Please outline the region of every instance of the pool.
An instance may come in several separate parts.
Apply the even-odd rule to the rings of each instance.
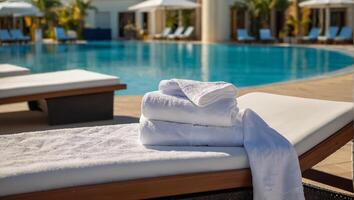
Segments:
[[[9,63],[30,68],[32,73],[36,73],[78,68],[119,76],[123,82],[128,84],[128,90],[119,93],[126,95],[141,95],[148,91],[156,90],[159,81],[163,79],[176,78],[192,79],[206,81],[224,81],[231,82],[239,87],[254,86],[284,81],[301,79],[320,75],[338,70],[354,64],[354,58],[338,52],[320,49],[293,47],[278,47],[225,44],[208,44],[141,42],[92,42],[85,44],[37,45],[6,46],[0,47],[0,63]]]

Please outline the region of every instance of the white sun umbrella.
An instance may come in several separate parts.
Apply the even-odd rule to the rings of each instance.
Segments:
[[[0,2],[0,16],[41,16],[42,14],[37,7],[30,3],[23,1],[7,1],[3,2]]]
[[[148,0],[130,7],[129,6],[129,10],[142,11],[147,11],[157,9],[171,9],[169,10],[176,9],[194,9],[200,6],[198,3],[193,2],[186,0]]]
[[[128,8],[130,10],[142,12],[145,12],[157,10],[175,10],[190,9],[194,9],[199,7],[200,5],[197,3],[186,0],[148,0],[141,3],[135,5]],[[165,19],[165,15],[160,19],[162,20],[162,24],[164,24]]]
[[[317,8],[329,8],[327,7],[334,8],[343,7],[347,7],[351,5],[354,5],[354,0],[307,0],[309,1],[305,1],[299,4],[300,7]]]

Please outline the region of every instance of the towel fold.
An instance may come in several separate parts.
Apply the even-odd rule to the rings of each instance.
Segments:
[[[200,125],[219,126],[234,126],[237,122],[237,117],[238,109],[236,99],[224,99],[205,107],[198,107],[194,105],[190,100],[185,97],[178,97],[164,94],[158,91],[150,92],[145,95],[142,101],[142,114],[147,118],[153,120],[158,120],[174,122],[196,124]]]
[[[170,80],[165,80],[161,81],[159,85],[159,89],[162,93],[174,96],[185,96],[198,107],[204,107],[214,103],[222,99],[231,99],[236,98],[237,92],[237,88],[233,84],[224,82],[203,82],[190,80],[176,79],[172,79]]]
[[[143,115],[140,119],[140,140],[143,145],[173,146],[240,146],[244,145],[243,144],[242,124],[230,127],[202,126],[189,124],[168,122],[164,121],[152,120],[146,119]]]

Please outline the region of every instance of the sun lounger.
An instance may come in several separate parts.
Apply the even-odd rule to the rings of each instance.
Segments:
[[[126,89],[126,84],[119,84],[119,79],[115,77],[87,71],[83,70],[70,70],[66,71],[54,72],[28,75],[0,78],[0,105],[19,102],[29,102],[29,106],[31,110],[35,110],[40,109],[48,113],[48,121],[51,125],[111,119],[113,118],[113,100],[114,90]]]
[[[67,35],[65,32],[65,30],[61,27],[55,27],[55,34],[57,41],[63,42],[68,41],[73,41],[77,39],[76,37]]]
[[[237,29],[237,39],[238,41],[245,42],[253,41],[256,39],[253,37],[248,35],[248,33],[246,29]]]
[[[187,39],[191,37],[193,32],[194,32],[194,27],[190,26],[183,32],[183,34],[179,36],[178,35],[178,39]]]
[[[220,190],[251,186],[251,175],[245,150],[241,147],[174,147],[142,146],[138,141],[138,124],[129,124],[86,128],[68,129],[0,136],[0,150],[3,154],[0,158],[0,195],[5,199],[89,199],[93,197],[97,199],[142,199]],[[298,154],[302,171],[307,172],[315,165],[353,139],[353,103],[348,103],[317,100],[284,96],[262,93],[251,93],[238,98],[240,108],[250,108],[257,112],[269,125],[278,131],[293,144]],[[16,153],[26,151],[26,154]]]
[[[310,31],[308,35],[309,36],[305,36],[300,39],[303,41],[315,41],[317,40],[319,35],[321,31],[321,29],[316,27],[313,27]]]
[[[10,33],[12,37],[15,41],[24,42],[28,42],[32,39],[28,36],[26,36],[20,31],[22,30],[17,29],[13,29],[9,31],[11,32]]]
[[[276,40],[272,35],[270,30],[268,29],[260,29],[260,40],[263,41],[267,41],[274,42]]]
[[[14,41],[14,37],[13,39],[12,37],[8,31],[9,30],[4,29],[0,29],[0,39],[1,43],[12,42]]]
[[[338,31],[338,27],[329,27],[329,28],[326,32],[325,36],[320,36],[318,37],[318,41],[323,42],[333,41],[334,40],[336,36]]]
[[[170,39],[176,39],[181,36],[184,30],[185,30],[184,27],[178,27],[175,31],[174,33],[168,35],[167,38]]]
[[[15,66],[17,65],[5,64],[0,64],[0,78],[12,76],[25,75],[30,73],[29,69],[23,67]]]
[[[162,39],[167,37],[171,32],[171,28],[170,27],[166,27],[161,34],[155,34],[153,38],[156,39]]]
[[[340,32],[338,36],[334,39],[337,42],[341,42],[352,41],[353,37],[353,31],[351,27],[343,27]]]

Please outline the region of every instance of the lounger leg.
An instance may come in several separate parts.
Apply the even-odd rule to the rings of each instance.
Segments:
[[[56,125],[74,123],[113,119],[113,106],[114,92],[108,92],[104,93],[85,95],[73,96],[47,99],[47,103],[48,121],[50,125]]]
[[[46,102],[43,98],[42,100],[31,101],[27,102],[28,106],[30,111],[41,111],[46,112],[47,110],[46,106]]]
[[[31,111],[40,111],[41,109],[39,105],[39,102],[37,101],[31,101],[27,102],[30,112]]]

